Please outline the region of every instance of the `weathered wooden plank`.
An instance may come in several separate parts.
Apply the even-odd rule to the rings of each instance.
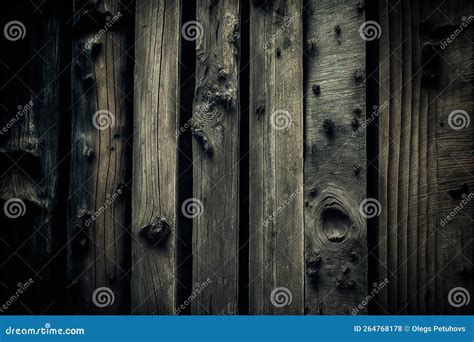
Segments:
[[[77,0],[74,4],[74,30],[72,76],[72,142],[68,242],[68,282],[70,304],[74,312],[121,313],[127,311],[128,286],[129,280],[126,273],[128,235],[125,208],[128,189],[127,176],[129,169],[128,140],[131,121],[129,108],[130,82],[127,52],[130,41],[126,26],[130,13],[130,3],[116,0],[93,1]]]
[[[8,308],[1,311],[10,315],[15,312],[41,314],[50,311],[52,305],[57,303],[60,293],[57,289],[63,287],[55,256],[59,233],[55,228],[60,216],[58,188],[60,173],[59,163],[61,151],[59,137],[65,121],[60,109],[61,96],[59,75],[61,66],[60,40],[62,29],[62,5],[60,1],[51,1],[41,7],[41,15],[31,15],[33,8],[27,0],[8,5],[3,17],[2,25],[5,29],[2,39],[1,95],[0,144],[0,176],[1,226],[0,241],[1,303],[7,303]],[[9,305],[11,296],[17,292],[18,286],[23,287],[23,296]]]
[[[302,314],[304,305],[303,234],[303,114],[302,2],[281,0],[267,2],[253,1],[250,10],[250,100],[249,121],[250,125],[249,160],[250,176],[249,221],[249,314]]]
[[[382,200],[379,241],[381,247],[379,275],[389,277],[388,291],[378,300],[384,312],[397,313],[472,313],[472,303],[458,308],[452,304],[454,296],[449,294],[451,289],[459,287],[472,294],[473,290],[472,271],[472,224],[468,217],[472,216],[472,206],[467,198],[471,186],[474,163],[471,153],[473,142],[472,127],[461,127],[472,112],[472,67],[473,59],[471,39],[461,16],[473,7],[469,1],[442,2],[429,0],[412,1],[402,0],[399,4],[395,1],[381,7],[380,20],[382,31],[380,51],[382,55],[385,46],[390,48],[386,60],[381,57],[380,80],[390,80],[389,87],[381,82],[379,102],[390,100],[390,110],[382,112],[379,130],[379,142],[386,152],[379,155],[380,172],[379,183],[379,195]],[[457,116],[459,121],[450,120],[450,112]],[[451,212],[455,212],[454,218],[446,219]],[[446,40],[453,34],[457,37],[451,41]]]
[[[358,30],[364,22],[364,13],[358,2],[350,0],[337,2],[326,0],[309,1],[306,13],[308,26],[305,38],[307,42],[305,53],[306,63],[305,95],[306,99],[305,116],[305,248],[306,266],[305,311],[310,314],[347,314],[352,312],[365,313],[366,307],[358,308],[367,294],[367,231],[365,218],[359,207],[366,197],[366,160],[364,115],[365,111],[365,42]]]
[[[176,235],[177,213],[177,172],[178,152],[177,148],[179,117],[179,74],[181,1],[138,0],[136,4],[135,59],[135,97],[134,104],[135,112],[133,193],[132,238],[133,253],[132,268],[132,313],[141,314],[172,314],[176,304]]]
[[[197,2],[196,28],[199,30],[196,45],[197,58],[196,65],[196,88],[193,106],[193,198],[185,202],[189,208],[193,205],[199,207],[199,212],[193,214],[193,282],[201,284],[210,280],[210,285],[192,302],[192,312],[196,314],[238,314],[238,276],[239,262],[238,258],[239,196],[239,132],[240,114],[239,93],[240,29],[239,25],[240,13],[240,1],[215,1],[211,0]]]

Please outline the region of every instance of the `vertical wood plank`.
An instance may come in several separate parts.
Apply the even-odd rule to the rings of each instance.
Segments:
[[[380,171],[379,188],[383,211],[380,217],[380,262],[379,275],[389,277],[388,291],[378,299],[385,312],[396,313],[438,314],[455,313],[460,314],[472,312],[472,304],[457,308],[449,302],[450,290],[460,287],[473,294],[472,267],[472,224],[468,219],[472,214],[473,208],[467,199],[471,188],[474,163],[471,154],[473,139],[472,126],[453,129],[454,123],[449,114],[461,110],[467,113],[458,112],[458,124],[467,119],[473,108],[472,73],[473,55],[469,32],[464,27],[453,41],[447,42],[448,38],[463,26],[463,15],[472,11],[472,3],[463,0],[447,3],[431,0],[388,2],[382,6],[380,17],[382,32],[380,52],[386,55],[380,59],[380,79],[385,81],[380,84],[380,102],[390,100],[390,110],[381,113],[379,132],[380,146],[386,151],[379,156]],[[446,219],[454,211],[454,217]]]
[[[249,121],[250,125],[249,160],[250,175],[249,220],[249,314],[303,314],[304,299],[303,242],[303,107],[302,2],[279,0],[270,2],[252,1],[250,16],[250,100]]]
[[[60,109],[60,102],[65,93],[60,88],[61,54],[60,39],[63,28],[62,24],[63,6],[59,1],[51,1],[41,7],[37,14],[32,15],[34,7],[27,1],[10,5],[3,17],[7,21],[0,24],[6,29],[2,42],[1,96],[0,100],[2,112],[0,122],[0,198],[1,202],[0,267],[2,275],[1,300],[5,303],[18,289],[18,284],[30,284],[20,302],[12,304],[5,313],[49,313],[53,304],[58,304],[60,289],[64,285],[57,267],[56,249],[60,233],[55,228],[62,209],[59,202],[58,185],[61,178],[60,158],[63,142],[58,138],[66,120]],[[16,20],[22,27],[9,20]]]
[[[126,312],[129,280],[125,269],[128,256],[127,240],[128,236],[125,207],[128,189],[127,178],[129,161],[128,150],[129,129],[131,122],[129,106],[130,84],[127,52],[130,47],[126,21],[132,9],[129,2],[116,0],[92,1],[75,0],[74,5],[74,30],[72,76],[72,142],[68,242],[68,283],[70,304],[74,312],[120,313]],[[104,303],[111,304],[102,307]]]
[[[305,233],[306,281],[305,306],[308,314],[347,314],[355,310],[360,314],[366,312],[366,307],[358,308],[367,293],[367,268],[366,221],[359,208],[366,196],[366,159],[364,119],[365,110],[365,42],[359,34],[359,28],[364,22],[363,9],[358,8],[358,1],[338,1],[318,0],[308,2],[306,39],[309,45],[306,50],[307,76],[305,82],[306,105],[305,110],[306,127],[305,160]]]
[[[240,106],[239,101],[240,23],[240,1],[222,1],[204,0],[197,3],[197,22],[201,32],[196,42],[197,57],[196,66],[196,88],[193,106],[193,187],[194,199],[185,203],[199,205],[203,210],[193,220],[193,282],[201,284],[210,280],[209,286],[192,302],[192,313],[197,314],[238,314],[238,276],[239,262],[238,258],[239,196],[239,140]]]
[[[177,143],[180,107],[179,106],[179,77],[181,1],[149,0],[137,0],[136,5],[135,59],[134,144],[134,162],[132,206],[132,244],[133,248],[132,269],[132,314],[172,314],[176,303],[176,234],[177,212],[177,168],[178,156]]]

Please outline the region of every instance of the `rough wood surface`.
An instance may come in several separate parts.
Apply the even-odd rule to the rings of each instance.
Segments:
[[[61,147],[59,142],[61,123],[65,122],[63,114],[60,110],[60,102],[63,92],[60,88],[60,63],[61,5],[59,1],[51,1],[42,8],[42,15],[32,16],[30,2],[20,1],[6,9],[2,19],[19,21],[24,25],[23,29],[15,27],[20,30],[12,34],[13,40],[8,39],[6,32],[2,38],[1,96],[0,143],[0,201],[1,205],[0,234],[0,269],[2,274],[0,302],[4,303],[15,293],[21,284],[29,283],[30,278],[34,281],[20,300],[15,302],[5,313],[26,312],[37,314],[46,313],[56,303],[59,296],[57,288],[63,285],[57,276],[57,259],[54,258],[60,233],[54,228],[63,207],[58,206],[58,181],[60,177],[59,159]],[[8,24],[2,21],[1,25],[6,28]]]
[[[172,314],[176,304],[176,271],[177,185],[178,177],[177,172],[178,152],[177,147],[179,123],[179,74],[181,1],[138,0],[136,5],[135,59],[134,142],[134,160],[132,208],[132,244],[133,248],[132,273],[132,314]]]
[[[353,0],[339,1],[318,0],[309,2],[306,9],[307,21],[305,60],[307,68],[305,82],[305,237],[305,253],[306,275],[305,309],[307,314],[349,314],[355,309],[360,315],[368,309],[358,307],[367,294],[367,268],[366,221],[358,208],[366,196],[366,159],[364,118],[372,113],[365,110],[365,41],[360,37],[359,28],[364,21],[364,13]]]
[[[249,165],[250,170],[249,183],[249,310],[249,314],[302,314],[304,305],[303,234],[303,75],[302,41],[302,2],[280,0],[278,1],[252,1],[250,12],[250,101],[249,120],[250,124]]]
[[[130,13],[130,3],[116,0],[92,1],[74,0],[72,82],[72,141],[68,238],[68,288],[71,311],[79,313],[123,313],[127,305],[129,279],[126,268],[129,252],[126,241],[129,237],[126,219],[126,200],[129,187],[127,176],[130,161],[128,151],[131,120],[129,106],[130,86],[130,70],[128,63],[129,35],[125,29]],[[97,289],[107,287],[112,291],[115,299],[109,293],[110,305],[99,307],[107,297],[98,297]]]
[[[390,108],[381,114],[379,131],[380,157],[379,194],[383,208],[380,218],[379,247],[379,278],[389,277],[388,289],[379,295],[378,303],[383,313],[453,313],[460,314],[472,312],[472,303],[456,309],[449,301],[451,288],[462,287],[473,294],[472,265],[472,204],[468,198],[472,188],[472,178],[474,163],[472,155],[473,135],[472,125],[458,130],[451,127],[450,113],[459,109],[472,114],[473,82],[472,65],[473,61],[472,30],[462,27],[462,23],[472,11],[472,2],[460,1],[447,2],[428,0],[381,3],[380,20],[382,31],[380,43],[380,104],[389,100]],[[454,33],[456,37],[451,43],[446,40]],[[454,218],[446,219],[450,212],[455,212]],[[466,114],[459,114],[466,120]]]
[[[239,89],[240,31],[240,1],[209,1],[198,1],[196,18],[202,29],[196,42],[196,88],[193,106],[193,186],[194,204],[201,206],[202,212],[193,219],[193,283],[202,284],[210,281],[209,286],[199,294],[192,304],[192,312],[196,314],[237,314],[238,292],[239,192],[239,122],[240,118]]]

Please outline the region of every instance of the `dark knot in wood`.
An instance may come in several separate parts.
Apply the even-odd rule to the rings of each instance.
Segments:
[[[152,224],[147,225],[140,230],[140,236],[149,243],[153,245],[160,245],[164,243],[167,239],[171,232],[171,226],[167,221],[165,217],[159,217],[154,220]]]

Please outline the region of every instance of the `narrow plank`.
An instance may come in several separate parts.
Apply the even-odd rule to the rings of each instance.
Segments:
[[[474,105],[473,74],[474,53],[472,27],[468,28],[466,21],[472,12],[474,6],[472,1],[462,0],[444,3],[432,0],[422,2],[421,22],[423,75],[426,80],[423,90],[427,93],[428,120],[431,122],[429,134],[431,151],[428,170],[430,185],[428,216],[432,219],[430,223],[431,234],[434,238],[430,264],[434,269],[425,286],[434,288],[432,313],[441,314],[472,314],[474,306],[472,299],[474,293],[473,268],[473,243],[472,220],[474,209],[471,196],[473,191],[474,157],[472,153],[474,142],[474,129],[473,124],[467,125],[468,120],[472,120]],[[467,304],[467,294],[471,295],[471,300]],[[457,38],[446,41],[454,34]]]
[[[188,209],[192,203],[200,208],[193,218],[193,283],[198,284],[208,283],[206,290],[201,292],[192,303],[192,313],[197,314],[238,314],[238,273],[239,265],[238,254],[239,232],[239,134],[240,115],[239,92],[240,34],[240,1],[198,1],[197,6],[197,27],[201,30],[196,43],[196,87],[193,108],[193,199],[188,199]]]
[[[298,1],[279,0],[269,2],[253,1],[250,10],[250,99],[249,122],[250,126],[249,159],[250,176],[249,219],[249,314],[302,314],[304,306],[304,273],[303,174],[303,80],[302,3]]]
[[[366,133],[362,125],[365,113],[365,42],[359,34],[359,29],[364,22],[364,12],[355,1],[341,1],[317,0],[308,2],[306,21],[308,25],[305,39],[309,42],[305,52],[306,63],[305,96],[306,100],[305,115],[305,254],[306,261],[305,310],[307,314],[365,314],[368,308],[359,306],[367,295],[367,232],[366,221],[359,207],[366,197]]]
[[[0,101],[2,110],[0,128],[0,195],[1,205],[0,262],[2,303],[6,302],[18,289],[18,284],[29,284],[20,302],[13,303],[4,313],[11,314],[17,312],[25,314],[51,313],[50,308],[60,300],[60,288],[65,285],[61,280],[63,276],[58,270],[58,258],[55,258],[59,241],[57,227],[61,215],[58,188],[61,177],[59,164],[61,152],[60,132],[64,127],[65,119],[60,110],[60,100],[65,94],[60,89],[61,52],[60,39],[63,29],[62,21],[63,7],[60,1],[51,1],[40,7],[41,15],[32,15],[34,8],[28,1],[20,1],[6,10],[2,27],[11,29],[2,39],[2,46],[1,95]]]
[[[132,209],[132,313],[139,314],[172,314],[176,304],[176,266],[177,179],[179,112],[179,74],[181,1],[137,0],[136,5],[134,104],[134,139]]]
[[[471,39],[466,29],[454,40],[446,44],[447,38],[462,26],[462,16],[473,5],[466,1],[447,3],[432,0],[408,1],[403,0],[382,5],[380,21],[383,25],[380,43],[381,55],[385,53],[385,46],[390,46],[390,55],[380,59],[380,80],[391,80],[387,89],[387,83],[380,82],[380,103],[389,97],[390,109],[381,114],[379,131],[380,145],[387,153],[379,155],[380,165],[379,191],[383,209],[387,208],[387,214],[381,214],[379,241],[381,246],[379,275],[386,274],[390,281],[387,293],[378,298],[383,312],[397,313],[436,314],[464,314],[472,312],[472,303],[459,307],[451,304],[449,294],[452,289],[461,287],[471,295],[473,291],[472,270],[472,225],[471,221],[473,206],[466,201],[471,186],[474,162],[472,156],[473,137],[472,126],[453,130],[449,117],[452,112],[460,109],[472,114],[472,67],[473,59]],[[442,221],[461,205],[463,209],[448,221]],[[461,113],[459,119],[467,120],[469,114]]]
[[[74,4],[72,82],[72,139],[68,241],[68,285],[70,310],[75,313],[125,313],[128,309],[127,303],[129,283],[126,272],[129,249],[127,242],[129,236],[126,219],[126,200],[129,186],[127,179],[130,163],[128,149],[129,129],[131,122],[129,106],[130,86],[130,71],[127,54],[130,42],[130,36],[126,28],[131,9],[129,2],[116,0],[92,1],[75,0]]]

